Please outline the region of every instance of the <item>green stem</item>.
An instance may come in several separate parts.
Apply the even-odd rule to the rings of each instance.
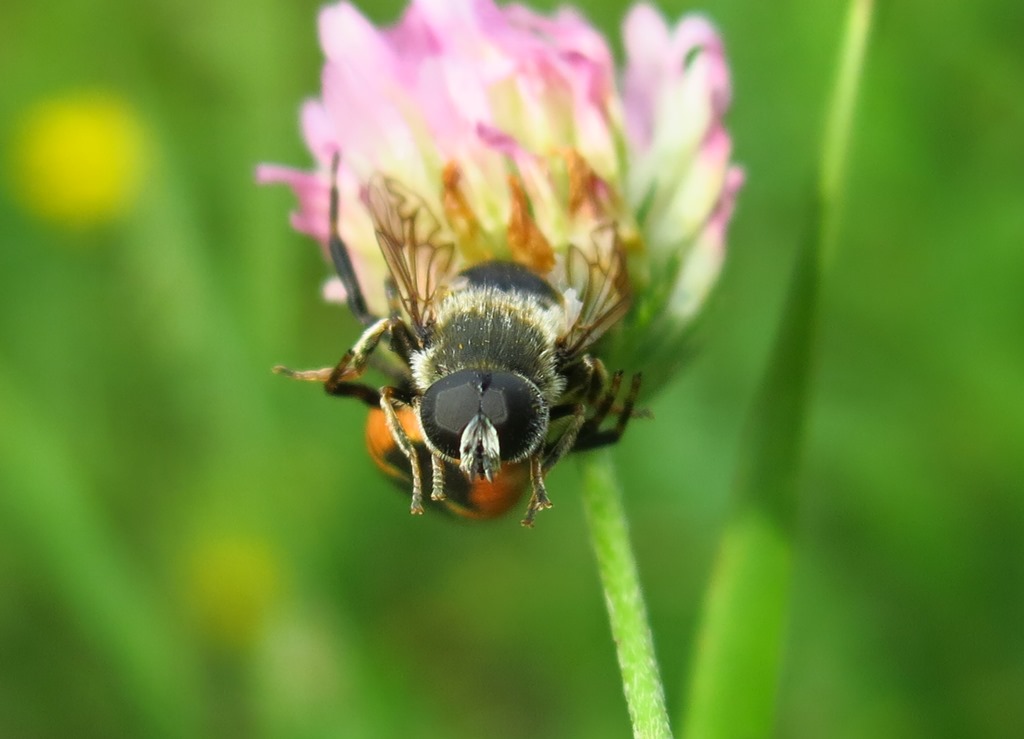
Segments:
[[[823,267],[833,252],[842,181],[857,88],[862,70],[872,10],[872,0],[851,0],[825,134],[817,190],[811,204],[808,232],[801,244],[775,344],[747,425],[734,492],[734,507],[726,524],[705,600],[687,696],[683,735],[698,738],[770,736],[774,729],[776,695],[782,658],[791,579],[799,468],[815,352],[819,289]]]
[[[621,501],[621,495],[610,452],[598,451],[583,457],[584,504],[609,616],[612,636],[616,646],[625,695],[635,738],[657,739],[671,735],[662,682],[660,676],[635,561],[631,548],[625,514]]]

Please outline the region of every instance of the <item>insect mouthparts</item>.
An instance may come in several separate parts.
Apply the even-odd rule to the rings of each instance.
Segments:
[[[500,445],[497,432],[489,418],[480,410],[469,422],[463,432],[460,445],[460,469],[471,480],[481,476],[490,481],[500,466]]]

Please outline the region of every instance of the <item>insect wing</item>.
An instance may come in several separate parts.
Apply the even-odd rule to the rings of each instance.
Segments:
[[[561,341],[567,353],[571,355],[579,354],[594,343],[628,311],[632,297],[624,252],[616,230],[612,225],[599,227],[592,233],[592,249],[588,253],[574,245],[570,246],[564,261],[564,286],[568,301],[574,304],[567,306],[567,329]]]
[[[434,320],[433,305],[454,274],[455,262],[455,248],[453,242],[445,240],[441,226],[428,207],[420,198],[393,180],[377,176],[367,186],[367,205],[376,230],[377,239],[402,305],[412,322],[419,328],[428,325]]]

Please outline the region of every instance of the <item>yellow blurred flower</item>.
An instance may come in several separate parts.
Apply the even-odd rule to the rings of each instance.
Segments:
[[[40,218],[66,226],[80,228],[114,220],[128,210],[136,199],[147,159],[146,132],[138,113],[129,102],[111,93],[76,91],[63,96],[40,101],[22,114],[13,145],[13,183],[16,194],[26,208]]]
[[[260,638],[269,612],[277,601],[281,587],[281,575],[278,562],[269,544],[260,538],[227,534],[200,542],[191,553],[188,575],[188,596],[202,632],[215,644],[229,648],[247,648]]]

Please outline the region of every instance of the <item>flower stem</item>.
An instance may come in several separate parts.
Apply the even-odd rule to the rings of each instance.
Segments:
[[[774,729],[776,694],[783,651],[791,580],[799,468],[814,359],[821,274],[833,250],[846,151],[871,18],[872,0],[851,0],[824,139],[817,190],[811,204],[806,235],[800,246],[779,330],[766,371],[753,406],[741,452],[731,514],[727,521],[705,600],[687,696],[683,735],[701,739],[771,735]]]
[[[616,646],[625,695],[635,737],[658,739],[671,736],[663,688],[654,652],[653,641],[628,532],[619,486],[610,454],[606,449],[583,456],[584,504],[609,616],[612,636]]]

